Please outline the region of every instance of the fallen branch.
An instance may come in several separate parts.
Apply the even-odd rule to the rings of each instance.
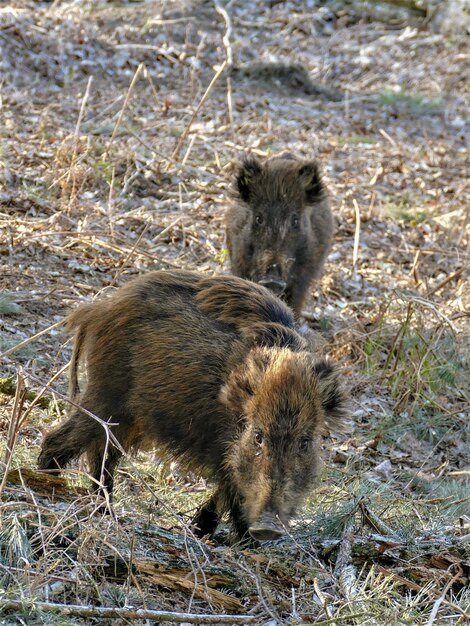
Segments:
[[[354,540],[354,523],[353,519],[349,519],[345,526],[341,543],[335,565],[334,574],[338,581],[338,584],[342,594],[347,600],[353,599],[357,593],[357,586],[356,569],[352,562],[352,547]]]
[[[50,474],[46,471],[37,471],[33,469],[23,467],[11,470],[5,473],[5,479],[7,484],[15,486],[21,486],[33,490],[38,496],[51,498],[55,501],[73,501],[79,498],[89,495],[89,490],[83,487],[72,485],[62,476],[55,475],[53,469]]]
[[[243,613],[244,608],[240,600],[237,598],[205,585],[198,585],[197,581],[189,578],[189,572],[185,571],[173,572],[166,572],[160,571],[161,565],[156,562],[134,559],[133,564],[136,570],[142,575],[146,575],[151,582],[157,586],[187,592],[191,592],[194,596],[207,601],[211,604],[215,604],[226,610],[235,610]],[[211,576],[208,582],[210,585],[224,582],[224,577],[218,576],[219,580],[211,580]],[[228,578],[229,583],[233,582]]]
[[[353,563],[352,552],[355,537],[354,534],[354,515],[356,508],[351,513],[345,524],[342,538],[334,570],[334,574],[337,579],[339,589],[344,598],[349,602],[353,602],[359,611],[368,612],[368,608],[362,600],[359,587],[358,588],[357,571]],[[378,626],[376,621],[370,616],[368,622],[372,626]]]
[[[3,612],[9,610],[23,610],[28,609],[32,611],[59,613],[71,616],[107,618],[118,618],[132,620],[152,620],[158,622],[170,621],[179,623],[188,622],[195,624],[238,624],[255,623],[255,616],[218,614],[197,614],[141,609],[106,607],[98,607],[78,605],[69,605],[38,601],[25,598],[21,600],[6,600],[0,601],[0,607]]]

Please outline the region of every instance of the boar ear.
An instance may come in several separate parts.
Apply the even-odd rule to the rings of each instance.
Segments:
[[[269,364],[269,360],[265,350],[260,349],[253,349],[247,359],[242,365],[240,369],[232,371],[226,383],[222,386],[219,397],[220,401],[237,414],[242,416],[245,412],[246,404],[256,392],[262,381],[265,372]]]
[[[253,184],[256,179],[260,174],[262,170],[261,164],[259,162],[255,157],[251,156],[246,158],[245,158],[240,167],[236,177],[236,187],[243,201],[248,202],[249,201]]]
[[[314,161],[307,161],[299,168],[298,172],[299,180],[305,192],[307,202],[310,203],[318,202],[324,198],[325,194],[325,190],[317,163]]]
[[[323,360],[313,364],[313,369],[317,382],[317,386],[321,399],[321,403],[325,413],[326,426],[330,429],[338,431],[344,430],[347,407],[346,399],[343,391],[339,383],[339,373],[328,361]]]

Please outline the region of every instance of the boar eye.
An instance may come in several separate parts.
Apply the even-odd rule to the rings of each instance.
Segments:
[[[257,430],[254,434],[254,442],[257,446],[261,446],[263,442],[263,434],[258,431]]]
[[[257,214],[255,218],[255,221],[257,225],[259,225],[263,224],[264,220],[264,219],[263,215],[259,214]]]
[[[305,437],[301,439],[299,443],[299,451],[303,452],[307,452],[310,446],[310,439],[307,437]]]
[[[292,218],[291,223],[293,229],[295,230],[299,228],[299,220],[298,216],[294,215]]]

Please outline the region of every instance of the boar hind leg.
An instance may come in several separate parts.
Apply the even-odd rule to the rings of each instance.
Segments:
[[[86,453],[90,468],[91,474],[97,485],[97,489],[105,487],[111,493],[113,473],[121,454],[107,438],[103,426],[98,422],[78,411],[73,413],[69,419],[59,427],[46,435],[38,461],[38,468],[48,470],[53,469],[58,470],[62,469],[71,461]]]
[[[79,416],[73,415],[66,422],[56,429],[46,435],[42,447],[38,460],[38,465],[39,469],[48,470],[59,470],[64,467],[73,459],[79,457],[86,448],[89,441],[88,437],[84,438],[78,425]]]
[[[194,529],[195,536],[201,537],[213,534],[219,522],[218,503],[217,493],[215,494],[200,507],[192,522]]]
[[[90,473],[93,479],[96,489],[102,496],[105,489],[111,499],[114,482],[114,473],[117,466],[122,455],[121,451],[116,448],[112,442],[102,438],[103,439],[95,441],[92,446],[88,448],[86,454]]]

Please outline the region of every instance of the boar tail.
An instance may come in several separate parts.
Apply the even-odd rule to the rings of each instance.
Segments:
[[[80,390],[78,379],[78,370],[82,355],[87,332],[87,314],[91,309],[93,305],[83,305],[68,315],[65,321],[66,330],[71,333],[75,331],[73,350],[69,368],[69,378],[68,393],[71,400],[77,400]]]

